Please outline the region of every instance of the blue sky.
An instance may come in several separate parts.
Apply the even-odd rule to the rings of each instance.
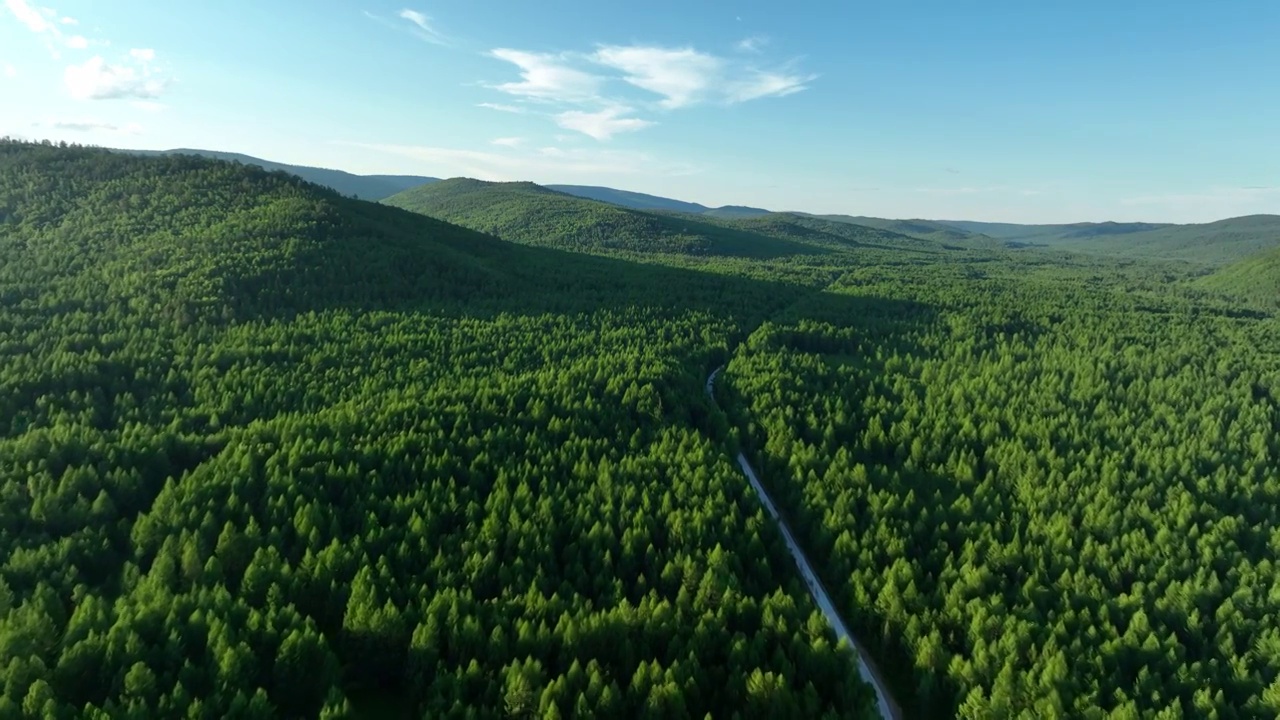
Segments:
[[[1101,220],[1206,221],[1237,215],[1280,211],[1280,7],[1276,0],[968,1],[605,3],[556,0],[296,1],[192,3],[68,0],[0,0],[0,134],[134,148],[204,147],[351,171],[605,185],[700,202],[879,216],[1038,222]]]

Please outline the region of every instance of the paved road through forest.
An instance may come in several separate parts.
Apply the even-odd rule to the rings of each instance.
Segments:
[[[835,631],[838,638],[846,638],[858,657],[858,667],[860,676],[875,689],[880,716],[888,720],[900,720],[902,716],[879,672],[860,643],[848,630],[821,582],[817,577],[811,565],[752,468],[744,454],[739,453],[737,461],[764,506],[779,527],[794,559],[815,601]],[[706,382],[706,392],[714,404],[714,380],[723,367],[712,372]]]

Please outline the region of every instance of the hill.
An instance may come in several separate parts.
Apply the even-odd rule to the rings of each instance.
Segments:
[[[732,338],[809,289],[518,245],[399,209],[355,200],[288,174],[187,155],[157,157],[0,141],[0,667],[0,716],[93,717],[325,717],[351,717],[375,699],[410,717],[529,715],[541,702],[565,717],[620,717],[646,706],[664,717],[765,707],[768,716],[862,714],[875,700],[796,578],[784,544],[726,453],[727,429],[701,393],[706,370],[725,358]],[[760,682],[776,683],[765,700],[747,698]],[[755,639],[730,651],[733,637]]]
[[[667,253],[696,256],[778,257],[786,255],[820,253],[821,249],[703,220],[696,216],[644,212],[600,201],[584,199],[531,183],[495,183],[463,178],[455,178],[417,187],[391,197],[383,202],[521,243],[572,250]]]
[[[795,213],[773,213],[763,216],[756,216],[729,222],[732,226],[775,237],[784,238],[806,243],[849,250],[854,249],[888,251],[888,257],[896,259],[908,259],[914,254],[924,253],[932,255],[951,249],[937,242],[888,230]]]
[[[938,226],[951,228],[972,234],[986,235],[993,238],[1030,243],[1050,243],[1056,241],[1143,232],[1173,226],[1169,224],[1145,223],[1118,223],[1114,222],[1057,224],[1026,224],[939,220],[940,221],[926,221]]]
[[[162,151],[120,150],[119,152],[142,155],[191,155],[234,162],[263,168],[270,171],[280,171],[292,174],[314,183],[328,187],[344,195],[366,200],[380,200],[412,187],[431,182],[435,182],[438,178],[406,175],[358,175],[339,170],[284,164],[237,153],[194,149],[175,149]]]
[[[1221,266],[1280,246],[1280,215],[1254,215],[1227,219],[1205,224],[1174,225],[1116,235],[1072,235],[1055,243],[1060,247],[1074,251],[1193,262],[1210,266]]]
[[[712,208],[700,204],[647,194],[597,186],[557,185],[545,185],[545,187],[579,197],[606,202],[628,208],[649,211],[663,211],[724,218],[733,218],[748,217],[766,214],[771,211],[743,206],[727,206]]]
[[[657,210],[696,214],[703,213],[711,209],[700,204],[682,201],[669,198],[599,186],[564,185],[550,184],[543,187],[567,194],[640,210]]]
[[[969,232],[942,223],[926,220],[898,220],[861,216],[835,215],[816,215],[805,213],[798,214],[830,221],[880,229],[907,236],[942,242],[970,242],[982,237],[980,233]]]
[[[1241,297],[1264,306],[1280,306],[1280,242],[1277,247],[1267,252],[1232,263],[1199,280],[1199,284],[1205,287]]]

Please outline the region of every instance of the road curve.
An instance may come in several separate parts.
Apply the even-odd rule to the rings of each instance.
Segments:
[[[901,720],[902,716],[899,706],[895,703],[878,669],[861,644],[848,630],[826,590],[782,517],[744,454],[739,452],[737,461],[770,516],[775,520],[804,579],[815,602],[822,611],[838,637],[847,639],[857,656],[859,675],[875,689],[880,716],[886,720]],[[715,404],[714,381],[724,366],[720,366],[709,375],[706,382],[706,391],[711,401]]]

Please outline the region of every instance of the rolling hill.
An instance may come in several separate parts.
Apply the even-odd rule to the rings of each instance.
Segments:
[[[191,155],[234,162],[263,168],[270,171],[283,171],[332,189],[343,195],[371,201],[380,200],[412,187],[434,181],[438,178],[407,175],[359,175],[332,169],[284,164],[237,153],[194,149],[176,149],[163,151],[118,150],[127,153],[141,155]]]
[[[573,250],[666,253],[696,256],[778,257],[786,255],[822,253],[823,249],[681,214],[650,213],[574,196],[531,183],[494,183],[460,177],[416,187],[386,199],[385,203],[525,244]]]
[[[1204,287],[1238,296],[1259,304],[1273,307],[1280,306],[1280,245],[1270,251],[1238,261],[1200,279],[1199,284]]]
[[[724,218],[749,217],[768,214],[768,210],[743,206],[726,206],[714,208],[695,203],[641,193],[615,189],[607,187],[551,184],[544,187],[579,197],[607,202],[627,208],[649,211],[664,211]]]
[[[899,220],[861,216],[835,215],[816,215],[805,213],[798,214],[829,221],[876,228],[912,237],[942,242],[971,242],[984,237],[979,233],[969,232],[934,221],[924,220]]]
[[[721,446],[729,432],[701,392],[707,369],[724,361],[733,339],[810,288],[519,245],[393,207],[355,200],[291,175],[190,155],[143,157],[95,149],[0,141],[0,667],[0,717],[207,717],[528,716],[539,701],[567,717],[624,717],[648,705],[660,716],[748,713],[748,682],[766,675],[783,679],[769,701],[809,709],[808,716],[865,715],[875,698],[824,624],[762,508],[742,502],[752,490]],[[630,683],[675,656],[685,676]],[[757,639],[729,653],[733,636]]]

